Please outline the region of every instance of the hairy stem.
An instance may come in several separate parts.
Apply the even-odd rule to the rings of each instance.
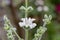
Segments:
[[[21,39],[17,33],[15,33],[17,32],[13,30],[13,31],[18,38],[20,40],[21,40]]]
[[[25,4],[26,8],[25,13],[25,17],[27,17],[28,13],[28,9],[27,11],[28,5],[28,0],[25,0]]]
[[[43,27],[45,27],[47,23],[45,22],[44,21]]]
[[[28,29],[25,29],[25,40],[28,40]]]
[[[25,0],[26,9],[28,6],[28,0]]]
[[[12,30],[18,38],[20,40],[22,40],[15,30],[12,29]],[[10,27],[13,27],[10,23],[8,23],[12,26]]]

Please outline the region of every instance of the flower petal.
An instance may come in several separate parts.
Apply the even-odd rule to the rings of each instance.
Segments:
[[[44,6],[44,11],[48,11],[50,9],[46,6]]]
[[[35,23],[31,23],[33,24],[29,25],[31,29],[35,27],[37,25]]]
[[[32,18],[22,18],[21,20],[23,21],[18,24],[22,27],[24,27],[25,25],[26,28],[29,27],[32,29],[33,28],[37,25],[36,24],[32,22],[36,19]]]
[[[43,9],[40,5],[39,7],[38,5],[37,10],[39,12],[43,11]]]
[[[23,27],[24,26],[26,25],[22,22],[19,22],[19,26]]]
[[[36,20],[37,19],[31,18],[33,19],[29,18],[29,21],[32,22]]]
[[[25,21],[25,18],[20,19],[23,21]]]
[[[37,19],[32,18],[32,21],[35,21]]]

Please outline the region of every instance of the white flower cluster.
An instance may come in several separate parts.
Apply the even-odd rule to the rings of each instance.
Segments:
[[[29,18],[22,18],[22,20],[21,18],[22,22],[19,22],[19,25],[22,27],[30,28],[31,29],[35,27],[36,25],[37,24],[32,22],[36,19],[32,18],[33,19]]]
[[[37,9],[38,12],[44,11],[48,11],[49,8],[46,6],[44,6],[44,1],[42,0],[36,0],[35,5],[38,6]]]
[[[47,23],[48,25],[51,21],[52,17],[50,14],[49,17],[46,13],[44,16],[43,22]]]
[[[42,0],[36,0],[35,4],[38,5],[44,5],[44,1]]]
[[[42,11],[48,11],[48,7],[46,6],[41,7],[43,6],[39,6],[38,8],[37,6],[37,11],[41,12]]]
[[[7,34],[8,40],[16,40],[14,38],[15,34],[13,34],[13,30],[16,31],[16,28],[11,25],[10,21],[5,14],[4,18],[5,24],[4,23],[4,28],[7,32]]]

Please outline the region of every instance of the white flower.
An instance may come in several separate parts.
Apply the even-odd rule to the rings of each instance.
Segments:
[[[42,6],[44,7],[41,6],[38,6],[37,9],[38,12],[44,11],[48,11],[50,9],[46,6]]]
[[[46,6],[44,6],[44,11],[48,11],[49,8]]]
[[[22,22],[19,22],[19,25],[22,27],[26,26],[24,27],[28,28],[29,27],[31,29],[35,27],[36,25],[36,23],[31,23],[36,19],[31,18],[33,19],[29,18],[22,18],[22,20],[21,18]]]
[[[42,0],[36,0],[35,5],[44,5],[44,1]]]
[[[43,10],[42,6],[38,6],[40,7],[37,7],[37,11],[42,12],[40,11],[44,11]]]
[[[52,16],[50,14],[49,17],[46,13],[44,16],[43,22],[44,22],[49,24],[52,18]]]

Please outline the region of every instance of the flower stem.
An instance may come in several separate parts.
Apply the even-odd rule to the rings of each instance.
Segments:
[[[28,13],[28,9],[27,11],[28,5],[28,0],[25,0],[25,4],[26,8],[25,13],[25,17],[27,17]]]
[[[22,40],[15,30],[12,29],[12,31],[13,31],[18,38],[18,40]],[[11,26],[13,29],[13,26],[9,23]]]
[[[28,29],[25,29],[25,40],[28,40]]]
[[[45,22],[44,21],[43,27],[45,27],[47,23]]]
[[[26,9],[28,6],[28,0],[25,0]]]
[[[13,31],[18,38],[20,40],[21,40],[21,39],[17,33],[15,33],[17,32],[13,30]]]
[[[25,12],[25,19],[28,15],[28,13],[26,9]]]
[[[37,39],[40,40],[41,40],[43,34]]]

